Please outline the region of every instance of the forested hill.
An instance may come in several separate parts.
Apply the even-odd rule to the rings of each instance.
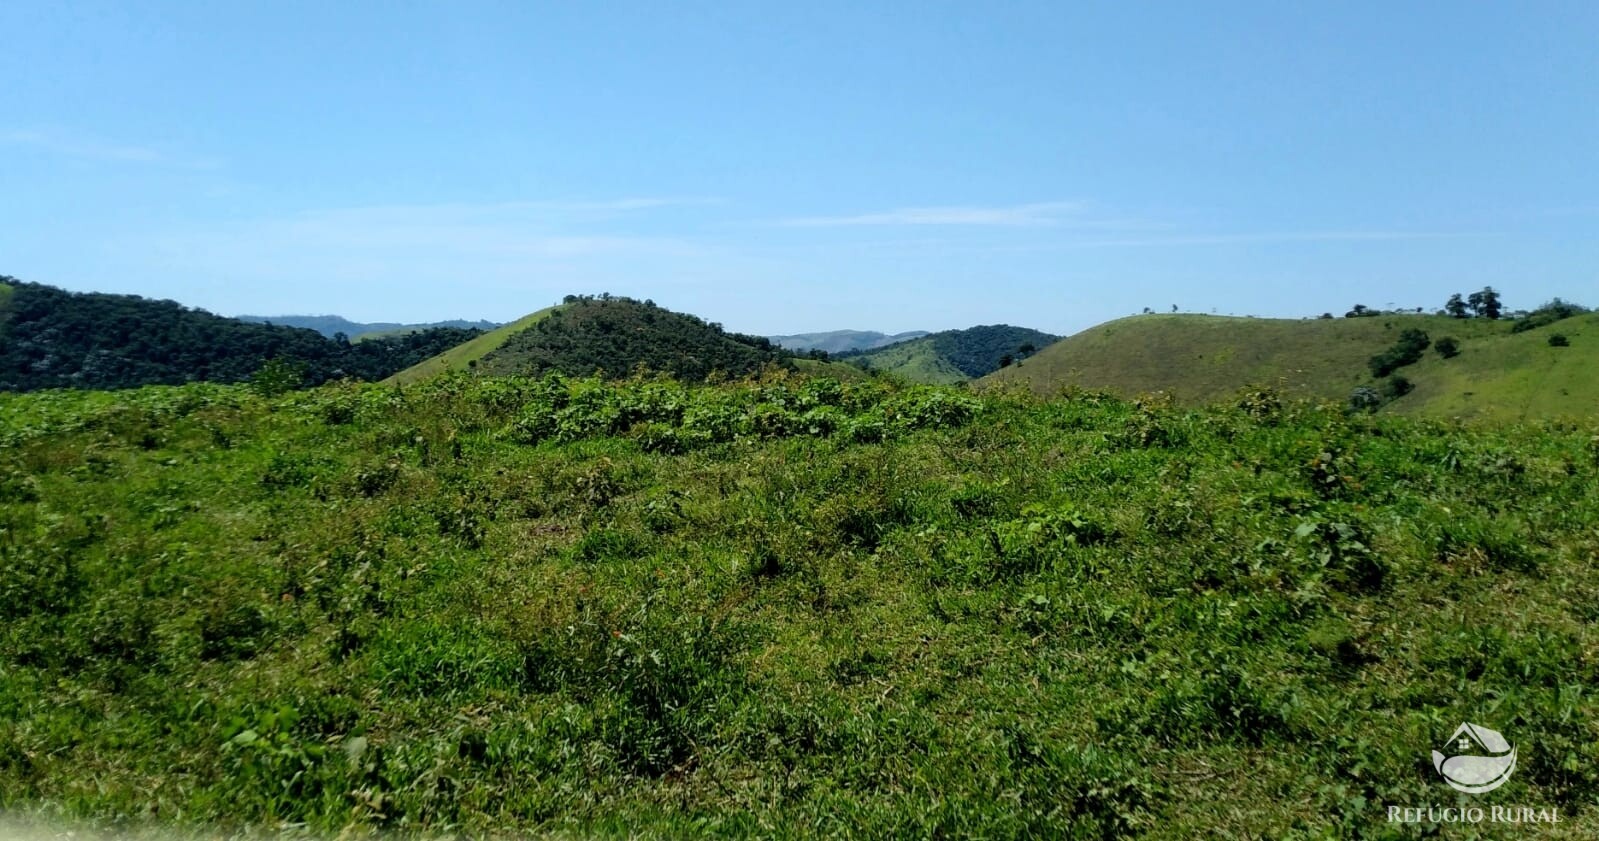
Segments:
[[[619,297],[568,296],[565,303],[511,336],[474,366],[479,373],[535,375],[553,371],[571,375],[603,374],[623,377],[640,366],[688,381],[700,381],[716,371],[734,377],[756,373],[766,364],[781,363],[793,355],[763,337],[730,333],[695,316],[666,310],[651,302]]]
[[[480,331],[442,328],[354,343],[331,340],[312,330],[243,322],[165,300],[99,293],[77,293],[0,276],[0,391],[26,391],[48,388],[118,388],[197,381],[236,382],[250,378],[269,359],[284,359],[303,369],[303,382],[311,385],[342,377],[375,381],[478,335]]]
[[[894,374],[915,382],[954,383],[983,376],[1024,358],[1056,341],[1059,337],[1036,330],[1008,325],[984,325],[960,330],[949,330],[863,352],[835,354],[835,358],[848,360],[857,365]]]

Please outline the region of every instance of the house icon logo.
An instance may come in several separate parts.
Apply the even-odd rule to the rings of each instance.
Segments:
[[[1461,792],[1472,794],[1482,794],[1498,788],[1508,780],[1516,768],[1516,749],[1497,731],[1469,723],[1462,723],[1450,738],[1443,751],[1434,750],[1431,754],[1434,766],[1448,785]]]

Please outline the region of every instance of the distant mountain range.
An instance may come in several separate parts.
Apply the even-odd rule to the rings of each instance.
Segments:
[[[269,324],[315,330],[330,339],[341,333],[352,340],[377,334],[389,335],[443,327],[462,329],[492,330],[502,325],[485,320],[450,320],[418,324],[390,323],[386,322],[368,323],[354,322],[337,315],[281,315],[275,316],[242,315],[235,317],[241,321],[262,324]]]
[[[833,331],[775,336],[768,336],[770,340],[785,349],[795,351],[819,350],[832,354],[873,349],[929,335],[928,331],[911,331],[890,335],[875,331],[838,330]]]

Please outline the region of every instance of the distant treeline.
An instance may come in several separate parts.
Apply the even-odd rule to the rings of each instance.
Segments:
[[[307,386],[345,377],[361,380],[379,380],[482,333],[474,329],[440,328],[352,343],[328,338],[313,330],[243,322],[165,300],[99,293],[77,293],[0,276],[0,391],[26,391],[57,387],[111,389],[197,381],[236,382],[247,380],[270,359],[292,362]]]

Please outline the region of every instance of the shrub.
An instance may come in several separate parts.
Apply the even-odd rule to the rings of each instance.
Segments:
[[[1384,393],[1391,399],[1396,399],[1405,395],[1412,391],[1414,387],[1413,383],[1404,376],[1396,375],[1384,383]]]
[[[1348,406],[1350,410],[1358,412],[1373,412],[1382,405],[1382,397],[1377,390],[1369,386],[1357,386],[1350,394],[1348,400]]]
[[[275,358],[265,362],[252,376],[250,382],[251,389],[263,397],[276,397],[299,387],[304,381],[304,364]]]
[[[1423,353],[1431,343],[1427,333],[1417,329],[1409,328],[1402,332],[1393,346],[1379,354],[1372,356],[1368,363],[1373,376],[1380,378],[1386,376],[1396,369],[1419,361]]]
[[[1549,336],[1547,340],[1548,345],[1552,347],[1565,347],[1569,346],[1569,340],[1565,335],[1556,333]]]
[[[1457,340],[1452,337],[1442,337],[1434,343],[1434,348],[1441,357],[1447,359],[1455,357],[1459,354],[1459,345]]]

